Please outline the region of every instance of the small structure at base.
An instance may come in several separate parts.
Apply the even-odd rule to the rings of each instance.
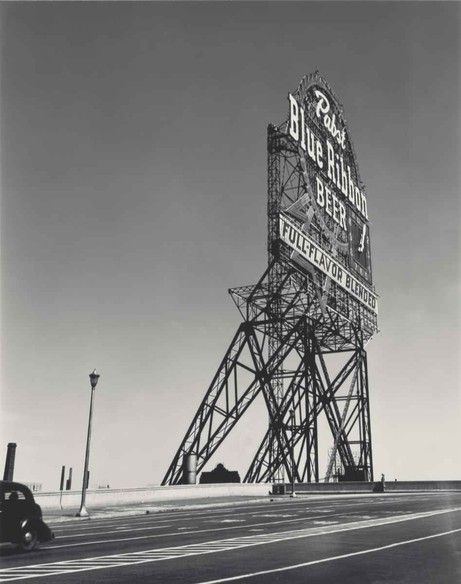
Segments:
[[[358,467],[354,468],[355,467],[346,466],[343,474],[339,473],[338,476],[338,482],[364,482],[368,481],[366,469]]]
[[[239,474],[237,471],[230,471],[225,468],[223,464],[219,463],[215,468],[215,469],[209,472],[202,472],[200,479],[200,484],[230,483],[239,483],[241,482]]]

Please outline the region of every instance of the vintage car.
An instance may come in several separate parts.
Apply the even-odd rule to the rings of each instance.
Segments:
[[[43,520],[41,508],[35,501],[32,493],[29,488],[20,483],[7,481],[0,481],[0,542],[4,543],[9,542],[17,545],[20,550],[27,552],[33,550],[39,542],[45,542],[54,539],[54,535]]]

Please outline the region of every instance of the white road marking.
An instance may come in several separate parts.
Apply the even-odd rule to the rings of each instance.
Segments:
[[[306,567],[322,563],[350,558],[350,557],[373,553],[397,547],[453,534],[461,531],[461,528],[435,534],[419,538],[398,542],[384,546],[374,548],[337,556],[330,557],[285,567],[245,574],[237,576],[203,582],[198,584],[220,584],[226,582],[241,580],[241,579],[283,572]]]
[[[115,528],[108,531],[102,531],[97,532],[91,531],[87,531],[80,533],[74,533],[66,534],[66,539],[77,538],[81,538],[88,537],[88,535],[100,536],[104,535],[117,534],[125,532],[134,532],[141,531],[158,530],[164,528],[169,528],[174,527],[171,525],[152,525],[143,527],[127,529],[125,528]],[[181,527],[176,529],[182,529]],[[56,535],[56,530],[54,530]]]
[[[406,515],[365,522],[361,521],[336,528],[313,528],[287,532],[256,535],[172,547],[90,558],[63,561],[11,568],[0,569],[0,583],[38,577],[77,573],[87,571],[133,565],[175,558],[230,551],[234,549],[263,545],[277,542],[343,532],[418,519],[443,514],[461,511],[460,507],[455,508],[419,513],[410,516]],[[406,542],[400,542],[379,548],[337,556],[264,572],[260,572],[201,583],[202,584],[211,584],[235,580],[267,573],[290,570],[318,563],[340,559],[390,548],[461,531],[461,528]]]
[[[282,514],[281,514],[279,510],[276,512],[272,512],[256,513],[252,513],[251,516],[254,517],[280,517],[284,515]],[[292,516],[293,516],[293,514],[289,514]]]
[[[41,549],[51,549],[97,545],[116,542],[129,541],[134,541],[144,539],[151,539],[167,537],[178,535],[178,531],[182,532],[187,531],[191,534],[204,533],[222,531],[227,531],[235,529],[241,529],[240,525],[236,526],[218,527],[211,528],[199,529],[191,530],[195,528],[192,526],[177,527],[175,531],[169,533],[155,534],[131,537],[123,538],[96,540],[78,543],[55,545],[44,547]],[[270,521],[261,523],[254,523],[247,526],[249,528],[259,527],[261,526],[265,527],[275,524],[280,526],[280,521]],[[305,518],[300,518],[285,520],[284,523],[298,523],[302,521],[315,519],[324,517],[324,515]],[[346,517],[352,513],[339,513],[331,515],[334,517]],[[84,537],[85,533],[76,535],[70,537]],[[98,536],[103,534],[94,534]],[[112,531],[110,533],[116,533]]]
[[[150,526],[134,528],[127,531],[140,531],[165,527],[172,528],[174,523],[185,520],[184,518],[201,516],[205,515],[209,518],[209,512],[196,512],[178,513],[173,516],[171,513],[162,513],[164,520],[155,520],[155,527]],[[141,539],[157,538],[161,535],[152,534],[143,536],[104,540],[95,540],[88,542],[75,543],[71,544],[53,545],[53,548],[75,547],[79,546],[100,545],[117,541],[133,541]],[[342,501],[337,503],[331,503],[326,509],[323,503],[322,509],[312,509],[316,513],[328,513],[336,508],[342,510],[348,507],[355,507],[370,504],[368,499],[363,501],[355,499],[353,502],[347,503]],[[291,500],[286,504],[278,503],[278,510],[282,510],[305,509],[305,502],[301,500]],[[81,533],[76,533],[70,534],[69,531],[74,531],[75,525],[65,525],[66,539],[73,538],[81,538],[88,537],[88,530]],[[388,498],[384,496],[374,499],[375,504],[380,506],[386,504],[391,500],[395,501],[399,501],[403,498],[407,501],[408,495],[402,497],[396,497]],[[237,516],[242,514],[241,512],[235,513],[235,511],[229,513],[228,509],[212,511],[212,513],[222,517],[228,515]],[[235,529],[241,526],[234,527],[230,526],[226,528],[203,529],[189,532],[192,533],[202,533],[230,529]],[[113,528],[108,531],[100,531],[94,532],[94,536],[100,537],[107,534],[121,534],[123,530],[117,531]],[[313,520],[323,517],[320,515],[289,520],[285,520],[284,523],[298,522],[306,520]],[[102,520],[100,526],[97,525],[97,518],[91,526],[100,529],[104,528],[108,523],[112,523],[112,520]],[[272,521],[267,523],[260,523],[250,524],[249,527],[256,527],[260,525],[271,525]],[[169,537],[177,535],[177,530],[169,533],[163,534],[160,536]],[[342,517],[346,515],[344,512],[330,515],[330,517]],[[139,525],[140,520],[145,521],[145,516],[140,517],[133,517]],[[417,495],[418,500],[428,500],[432,497],[422,497],[422,495]],[[53,529],[57,535],[61,532],[58,526]],[[395,515],[396,511],[382,511],[382,513],[387,513]],[[350,516],[357,515],[357,511],[349,513]],[[170,525],[162,525],[163,521],[170,522]],[[401,514],[412,512],[402,510]],[[41,549],[50,549],[48,546]],[[77,527],[81,530],[81,525]],[[242,509],[238,507],[236,509]]]
[[[191,517],[195,518],[203,516],[210,518],[214,514],[218,517],[228,515],[234,516],[248,513],[238,511],[246,507],[234,507],[231,513],[228,508],[220,510],[218,509],[210,511],[201,511],[195,510],[191,512],[184,512],[178,511],[161,513],[162,519],[155,517],[155,526],[161,526],[166,522],[171,524],[163,527],[172,527],[171,523],[183,522],[187,518]],[[67,522],[53,524],[53,520],[49,520],[54,532],[58,534],[62,532],[66,533],[66,537],[86,537],[91,530],[87,529],[90,525],[88,521],[82,521],[83,524]],[[107,529],[111,523],[117,523],[121,518],[113,518],[95,519],[91,519],[91,526],[94,530],[94,535],[101,535],[109,533],[115,533],[115,525],[108,532]],[[311,509],[316,513],[327,513],[339,509],[344,509],[348,507],[355,507],[368,504],[369,500],[355,500],[349,504],[343,501],[318,509]],[[278,512],[284,511],[305,510],[305,502],[301,498],[298,500],[293,499],[288,502],[277,501]],[[131,516],[131,520],[139,524],[146,521],[146,515],[139,516]],[[385,504],[392,499],[381,497],[375,500],[375,504]],[[85,523],[85,532],[72,535],[68,532],[74,532],[82,529]],[[141,531],[150,527],[139,527],[131,529]],[[310,504],[318,502],[310,500]],[[106,531],[99,531],[105,527]]]

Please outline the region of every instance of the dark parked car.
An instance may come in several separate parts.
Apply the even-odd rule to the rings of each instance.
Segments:
[[[42,512],[40,507],[35,501],[32,492],[24,485],[20,483],[7,481],[0,481],[0,542],[10,542],[16,544],[23,551],[32,551],[36,546],[38,542],[45,542],[53,539],[54,535],[42,519]]]

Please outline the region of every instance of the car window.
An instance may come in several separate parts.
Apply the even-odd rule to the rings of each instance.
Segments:
[[[10,490],[5,492],[5,500],[8,501],[22,501],[26,500],[25,494],[21,491],[19,490]]]

